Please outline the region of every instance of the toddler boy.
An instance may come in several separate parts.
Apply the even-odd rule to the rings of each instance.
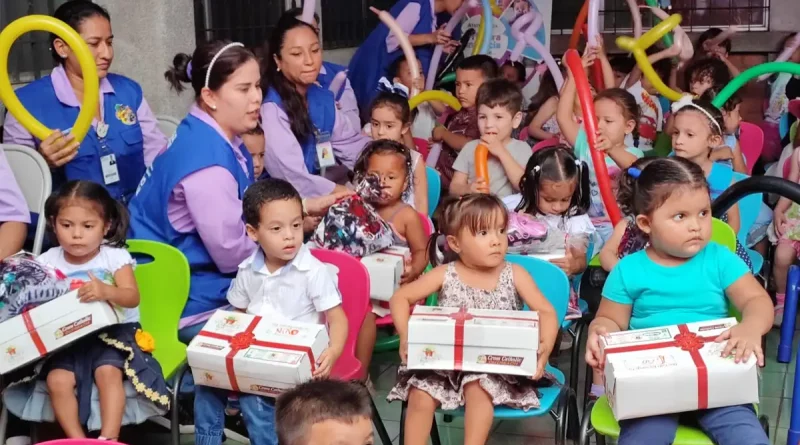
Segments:
[[[264,172],[265,135],[260,125],[255,128],[243,134],[242,139],[244,144],[251,156],[253,161],[254,173],[253,179],[255,181],[260,179]]]

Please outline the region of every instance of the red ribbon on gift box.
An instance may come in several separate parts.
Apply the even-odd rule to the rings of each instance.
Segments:
[[[230,346],[230,350],[226,357],[226,371],[228,375],[232,390],[239,392],[240,390],[236,378],[234,370],[234,358],[239,351],[248,349],[251,346],[257,346],[295,351],[304,353],[309,357],[311,365],[311,371],[315,372],[316,363],[311,347],[257,340],[253,332],[263,317],[255,316],[252,321],[245,330],[232,336],[217,333],[211,331],[201,330],[198,335],[228,341]]]
[[[697,369],[698,383],[698,409],[707,409],[708,405],[708,373],[706,365],[700,353],[699,352],[703,347],[706,342],[712,342],[719,336],[700,336],[693,332],[689,331],[686,324],[678,325],[679,332],[671,341],[639,345],[634,345],[606,348],[605,355],[616,353],[633,352],[651,350],[672,347],[676,347],[689,353]]]
[[[506,320],[513,321],[536,322],[530,318],[475,315],[468,312],[468,309],[461,307],[457,312],[439,314],[433,313],[418,314],[423,317],[431,316],[436,317],[443,317],[450,318],[455,320],[454,338],[454,370],[462,370],[463,366],[463,353],[465,330],[465,325],[466,321],[478,318],[483,319]]]
[[[40,356],[44,356],[48,352],[40,336],[35,327],[31,317],[29,311],[24,311],[21,315],[25,326]]]

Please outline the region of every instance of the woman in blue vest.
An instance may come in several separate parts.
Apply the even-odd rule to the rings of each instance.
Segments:
[[[317,83],[322,62],[322,50],[316,29],[291,15],[284,15],[279,21],[268,42],[269,52],[265,58],[266,67],[263,82],[264,102],[261,108],[262,125],[266,136],[264,160],[266,170],[271,177],[285,180],[291,183],[303,197],[315,197],[346,190],[342,184],[347,181],[346,172],[352,169],[358,156],[369,139],[337,108],[333,94]]]
[[[445,50],[449,51],[454,48],[455,43],[442,27],[437,28],[436,15],[445,12],[452,15],[462,4],[464,0],[398,0],[392,7],[389,12],[408,36],[410,44],[415,47],[415,53],[424,73],[428,72],[434,46],[438,44],[445,45]],[[377,93],[378,82],[381,77],[391,78],[388,73],[388,68],[402,53],[397,37],[393,35],[385,24],[380,22],[358,49],[351,60],[348,75],[353,86],[362,115],[368,111],[370,103]],[[368,122],[368,116],[363,119]]]
[[[100,79],[100,97],[92,127],[80,145],[68,133],[79,113],[83,92],[83,78],[76,56],[63,40],[54,35],[50,36],[52,54],[57,65],[50,75],[19,89],[17,93],[21,102],[32,115],[46,126],[55,130],[47,139],[41,140],[34,138],[11,114],[6,119],[4,142],[29,146],[38,150],[52,167],[54,189],[69,180],[88,180],[104,185],[115,198],[126,204],[133,195],[146,167],[166,145],[167,140],[158,128],[156,119],[143,96],[141,87],[129,78],[108,72],[114,57],[113,40],[109,13],[104,9],[88,0],[73,0],[65,3],[56,10],[54,17],[67,23],[79,33],[87,43],[94,57]]]

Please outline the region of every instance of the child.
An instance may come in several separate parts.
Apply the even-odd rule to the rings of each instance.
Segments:
[[[341,305],[341,298],[334,278],[327,267],[313,256],[308,247],[303,244],[303,213],[300,195],[288,182],[277,179],[266,179],[254,183],[246,191],[243,198],[243,210],[247,235],[260,246],[250,257],[240,264],[238,272],[228,292],[228,301],[236,310],[256,315],[307,323],[327,324],[330,337],[329,347],[317,358],[317,367],[314,373],[315,378],[327,377],[343,350],[348,330],[347,319]],[[218,444],[222,443],[223,429],[221,423],[229,391],[198,385],[195,389],[195,435],[197,443]],[[257,395],[241,393],[238,397],[251,443],[257,445],[277,443],[274,425],[274,408],[271,400]]]
[[[463,0],[398,0],[387,13],[393,16],[408,37],[409,42],[415,49],[416,56],[424,72],[428,72],[434,45],[443,45],[447,54],[459,45],[442,26],[437,28],[437,15],[445,12],[451,15],[461,6]],[[359,110],[367,110],[376,93],[375,86],[380,78],[388,75],[387,68],[402,52],[398,39],[385,24],[379,22],[377,27],[371,32],[353,56],[349,65],[348,74],[358,101]]]
[[[779,73],[773,76],[770,85],[770,94],[767,108],[764,113],[764,119],[761,127],[764,133],[764,145],[762,156],[767,162],[777,160],[783,147],[781,143],[780,126],[780,121],[788,110],[788,100],[786,96],[786,85],[793,76],[789,73]],[[797,32],[784,39],[780,48],[782,50],[792,45],[795,38],[800,38]],[[791,55],[787,61],[800,64],[800,49],[796,49]]]
[[[395,84],[391,89],[380,93],[371,104],[370,121],[366,126],[373,140],[386,139],[404,144],[408,148],[411,157],[412,179],[407,193],[402,193],[403,201],[420,213],[428,215],[428,199],[427,194],[428,190],[426,165],[421,156],[415,149],[415,145],[409,134],[410,111],[407,92],[402,84]]]
[[[739,141],[739,137],[740,131],[739,126],[742,120],[740,112],[740,106],[742,102],[741,96],[734,94],[721,108],[724,124],[724,136],[722,145],[714,148],[711,153],[710,159],[715,162],[720,162],[733,168],[733,170],[739,173],[747,174],[747,168]],[[710,99],[710,95],[706,94],[702,97]]]
[[[420,215],[415,209],[403,201],[403,197],[410,192],[412,162],[408,148],[395,141],[382,139],[371,142],[365,147],[354,168],[356,183],[360,182],[365,176],[376,175],[380,177],[383,194],[379,202],[372,203],[380,216],[391,225],[394,233],[394,245],[410,248],[411,253],[411,262],[402,276],[401,283],[408,283],[419,277],[427,266],[428,260],[426,255],[427,237]],[[373,310],[367,314],[358,337],[356,356],[366,369],[370,363],[376,337],[376,316],[383,316],[389,313],[374,305]]]
[[[150,336],[141,330],[138,308],[140,297],[133,271],[135,262],[124,247],[128,224],[128,213],[122,204],[114,200],[103,186],[89,181],[72,181],[63,185],[45,204],[45,218],[59,245],[39,256],[36,260],[62,271],[78,290],[78,297],[82,303],[107,302],[118,312],[120,323],[79,340],[45,359],[37,378],[26,381],[33,384],[12,385],[4,395],[9,411],[28,421],[57,421],[68,438],[85,438],[83,424],[90,431],[99,429],[101,438],[116,441],[123,423],[165,413],[169,408],[170,395],[158,364],[147,352],[152,352],[152,344],[146,346],[144,339]],[[52,413],[46,408],[37,413],[29,410],[39,403],[45,407],[52,403]],[[99,397],[99,403],[91,401],[93,392]],[[126,392],[135,394],[128,403]],[[46,381],[46,389],[36,389],[40,385]]]
[[[522,200],[515,210],[526,213],[547,224],[550,231],[557,231],[566,235],[566,257],[550,261],[558,266],[571,278],[583,273],[587,266],[587,251],[589,240],[595,230],[587,214],[590,204],[589,171],[587,166],[576,158],[572,151],[563,145],[542,149],[531,156],[520,184]],[[568,309],[568,318],[578,318],[581,314],[578,304],[578,293],[573,288]]]
[[[525,85],[527,76],[525,67],[520,61],[509,61],[504,62],[500,69],[500,73],[501,77],[518,86],[522,90]],[[527,108],[527,104],[523,96],[523,108]]]
[[[609,58],[609,62],[612,68],[614,79],[613,87],[618,88],[622,88],[625,81],[636,67],[636,62],[630,55],[615,55]]]
[[[716,341],[728,341],[722,356],[733,355],[736,362],[748,361],[754,353],[759,366],[764,364],[761,337],[771,329],[773,316],[769,297],[742,261],[723,246],[710,242],[712,225],[710,195],[704,172],[695,164],[679,158],[661,158],[647,166],[636,181],[634,205],[637,226],[648,235],[650,242],[647,248],[623,258],[612,271],[605,284],[599,310],[590,326],[585,361],[595,369],[601,370],[605,361],[600,349],[600,337],[613,332],[711,320],[727,317],[730,304],[742,312],[741,322],[721,335]],[[740,405],[695,411],[687,414],[696,419],[700,426],[718,445],[749,444],[765,445],[769,443],[751,405]],[[620,421],[619,445],[650,443],[664,444],[673,442],[681,414],[668,414]]]
[[[664,115],[658,92],[647,77],[642,76],[641,70],[636,65],[623,84],[623,88],[633,95],[640,109],[640,116],[638,124],[638,140],[634,139],[633,134],[627,135],[625,143],[628,146],[635,146],[645,152],[651,151],[654,147],[657,136],[663,129]],[[670,61],[663,58],[671,55],[660,52],[648,56],[648,60],[651,64],[659,77],[663,79],[668,78],[671,66]]]
[[[625,145],[626,135],[633,134],[637,139],[637,124],[639,120],[639,108],[634,97],[626,91],[618,88],[611,88],[603,91],[595,96],[594,103],[595,111],[598,121],[597,150],[604,152],[609,175],[613,177],[622,169],[629,167],[635,160],[643,156],[642,150]],[[598,248],[608,240],[613,229],[608,219],[600,193],[585,132],[573,118],[573,106],[576,96],[575,82],[570,72],[563,88],[557,112],[559,126],[567,142],[574,148],[577,158],[589,166],[591,189],[591,205],[589,214],[600,238],[597,244]],[[595,58],[590,48],[584,56],[584,65],[589,66]]]
[[[732,80],[731,74],[727,66],[721,60],[714,58],[698,59],[688,66],[684,74],[684,80],[689,92],[695,97],[700,97],[709,89],[719,91]]]
[[[531,155],[530,145],[511,137],[513,129],[520,125],[522,118],[521,112],[522,95],[519,87],[504,79],[494,79],[486,82],[479,88],[477,96],[478,124],[482,139],[468,142],[459,153],[453,167],[455,172],[449,190],[451,195],[460,196],[469,193],[491,193],[503,198],[514,193],[517,189],[524,172],[524,167]],[[489,152],[488,163],[489,183],[476,175],[475,160],[475,151],[479,144],[485,145]]]
[[[244,144],[251,156],[253,161],[254,175],[255,180],[261,179],[264,172],[265,135],[260,125],[258,125],[253,129],[241,135]]]
[[[420,104],[416,107],[412,116],[413,120],[410,133],[413,138],[420,138],[425,140],[429,140],[435,127],[438,116],[445,111],[446,106],[440,102],[436,101],[428,101]],[[399,83],[405,86],[408,91],[412,91],[412,75],[407,62],[404,56],[400,56],[389,68],[389,77],[395,83]],[[417,89],[424,92],[425,76],[420,67]]]
[[[529,138],[536,142],[559,137],[560,131],[556,116],[559,100],[559,93],[552,75],[549,70],[542,75],[538,91],[531,99],[528,109],[528,114],[530,121],[527,126]]]
[[[542,385],[537,380],[545,376],[545,368],[558,331],[558,323],[553,307],[542,294],[529,274],[521,267],[505,260],[509,240],[506,233],[508,215],[504,205],[495,195],[471,194],[444,203],[440,227],[448,248],[457,258],[454,262],[436,267],[416,281],[400,288],[391,299],[392,316],[401,340],[400,352],[402,361],[406,362],[407,352],[408,324],[411,306],[435,292],[439,292],[438,305],[448,307],[464,307],[478,309],[521,310],[525,304],[532,310],[538,311],[541,323],[539,352],[537,372],[532,379],[515,376],[447,371],[408,371],[402,366],[398,372],[398,382],[387,398],[391,401],[399,400],[408,401],[404,442],[408,445],[427,444],[435,409],[451,410],[465,406],[465,444],[486,443],[492,423],[494,405],[504,405],[526,410],[540,406],[535,387]],[[433,236],[430,248],[433,254],[438,236]]]
[[[369,445],[373,444],[372,413],[370,394],[362,383],[354,382],[346,382],[324,379],[305,382],[284,393],[277,399],[275,412],[278,441],[281,445]]]
[[[731,77],[737,77],[740,73],[739,69],[730,62],[729,57],[732,50],[732,42],[730,38],[725,39],[720,43],[712,46],[711,41],[724,32],[721,28],[710,28],[699,36],[694,47],[700,58],[707,57],[715,58],[723,62],[727,67]]]
[[[483,83],[498,76],[498,68],[496,62],[490,56],[482,55],[477,55],[466,58],[460,62],[456,70],[456,95],[463,109],[448,117],[445,126],[436,126],[433,131],[431,143],[442,143],[442,150],[436,166],[441,176],[443,193],[448,193],[454,174],[453,165],[459,153],[468,142],[480,138],[481,134],[478,125],[476,99],[478,90]]]

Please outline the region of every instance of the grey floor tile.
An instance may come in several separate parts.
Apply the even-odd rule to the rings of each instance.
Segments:
[[[761,413],[768,416],[771,425],[776,426],[779,418],[778,416],[782,399],[778,398],[770,397],[761,397],[759,405],[759,409]]]
[[[763,373],[759,381],[759,393],[761,397],[783,397],[785,381],[787,380],[786,374],[776,373]]]
[[[385,399],[389,391],[384,391],[378,390],[375,396],[373,399],[381,417],[385,421],[392,421],[399,422],[400,418],[402,405],[399,401],[390,403]]]
[[[551,438],[555,437],[555,421],[549,416],[544,416],[517,420],[506,420],[501,423],[496,431],[499,433],[536,437]]]
[[[770,436],[772,440],[775,445],[783,445],[787,444],[788,429],[782,428],[777,428],[774,435]]]
[[[791,399],[785,398],[781,400],[781,405],[780,418],[777,424],[777,428],[788,428],[790,424],[791,418]]]
[[[395,421],[396,422],[390,421],[383,421],[384,427],[385,427],[390,438],[392,439],[393,443],[398,439],[400,430],[400,423]],[[374,444],[380,444],[380,440],[377,432],[373,426],[374,440]],[[388,445],[387,443],[382,445]]]

